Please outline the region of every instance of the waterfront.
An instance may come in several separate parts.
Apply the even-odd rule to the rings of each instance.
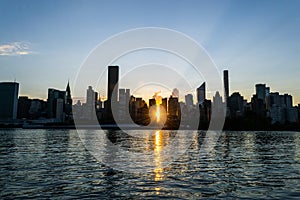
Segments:
[[[300,194],[300,132],[223,132],[209,155],[200,157],[199,152],[202,142],[205,137],[202,132],[187,133],[193,142],[182,156],[180,156],[168,167],[158,167],[150,173],[135,173],[110,169],[90,154],[85,148],[75,130],[46,130],[2,129],[0,133],[0,189],[1,199],[21,198],[56,198],[71,199],[76,197],[81,198],[112,198],[155,199],[164,197],[169,198],[191,199],[208,198],[248,198],[252,199],[299,198]],[[145,142],[138,145],[125,146],[129,151],[133,148],[151,149],[156,156],[164,146],[160,144],[167,140],[168,131],[159,131],[159,139],[152,141],[156,144],[152,146]],[[136,143],[135,138],[125,138],[126,143]],[[141,134],[150,134],[151,130],[137,132]],[[158,155],[155,160],[159,166],[160,161]],[[135,163],[128,163],[128,165],[135,165]]]

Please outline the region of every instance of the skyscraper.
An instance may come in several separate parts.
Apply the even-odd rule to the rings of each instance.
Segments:
[[[66,91],[61,91],[56,89],[50,88],[48,90],[47,109],[47,114],[49,118],[55,118],[61,121],[64,117],[64,111],[65,107],[64,106],[66,95]]]
[[[186,95],[185,96],[185,102],[187,106],[193,106],[193,95],[192,94],[188,94]]]
[[[267,92],[266,84],[257,84],[255,85],[257,98],[263,100],[263,103],[266,103],[266,90]]]
[[[226,103],[229,96],[229,79],[228,70],[224,70],[223,73],[224,89],[224,99]]]
[[[119,71],[119,66],[109,66],[108,69],[108,83],[107,98],[109,102],[110,103],[116,103],[118,98],[118,89]],[[113,95],[113,91],[115,90],[115,92]]]
[[[206,85],[204,81],[201,86],[198,88],[197,89],[197,98],[198,104],[202,104],[206,98]]]
[[[70,86],[68,81],[68,83],[66,89],[65,105],[65,111],[68,119],[71,116],[72,112],[72,102],[71,91]]]
[[[18,95],[19,83],[13,82],[3,82],[1,83],[0,84],[0,119],[5,120],[13,120],[17,118],[18,97]]]

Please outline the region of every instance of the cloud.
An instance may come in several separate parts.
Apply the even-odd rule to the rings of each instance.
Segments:
[[[26,55],[34,53],[31,51],[29,51],[29,47],[30,43],[26,42],[14,42],[12,43],[4,44],[0,44],[0,56],[9,56]]]

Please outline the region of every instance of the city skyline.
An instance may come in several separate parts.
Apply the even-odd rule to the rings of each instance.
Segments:
[[[46,99],[48,87],[63,88],[69,78],[72,87],[75,81],[76,74],[82,63],[95,46],[112,35],[129,29],[141,27],[162,27],[177,30],[191,37],[205,48],[220,72],[227,68],[231,73],[230,77],[231,93],[238,90],[246,99],[250,99],[255,90],[253,86],[257,83],[267,83],[273,90],[293,95],[295,104],[300,102],[299,77],[299,59],[297,53],[299,49],[299,30],[300,18],[297,9],[300,4],[296,1],[283,2],[277,1],[255,1],[247,2],[231,1],[213,2],[195,1],[175,2],[171,1],[157,2],[133,2],[127,3],[120,1],[91,1],[87,3],[80,1],[75,1],[71,3],[67,1],[55,1],[55,3],[32,1],[32,3],[17,1],[1,1],[0,24],[4,28],[1,34],[0,47],[1,81],[11,81],[16,80],[21,83],[20,95]],[[125,67],[131,66],[130,60],[126,59],[114,64]],[[146,55],[138,55],[140,60],[151,59]],[[81,97],[85,95],[74,93],[74,97]],[[100,95],[107,94],[105,90],[99,91]],[[130,83],[123,86],[130,88]],[[198,80],[203,83],[206,80]],[[181,91],[186,94],[189,91]]]

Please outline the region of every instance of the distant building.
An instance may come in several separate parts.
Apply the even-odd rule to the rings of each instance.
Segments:
[[[284,124],[285,122],[285,111],[283,107],[279,105],[275,105],[275,104],[271,107],[270,112],[270,116],[272,120],[271,122],[272,124],[277,123]]]
[[[289,123],[294,123],[298,122],[298,111],[296,107],[289,107],[287,108],[286,109],[286,121],[291,122]]]
[[[123,121],[127,119],[129,113],[128,112],[129,108],[130,94],[130,90],[128,89],[119,89],[119,103],[118,114],[118,118]]]
[[[0,120],[13,120],[17,119],[18,98],[19,83],[13,82],[4,82],[0,83]]]
[[[186,95],[185,96],[185,102],[187,106],[193,106],[194,105],[193,102],[193,95],[192,94],[188,94]]]
[[[18,100],[17,118],[20,119],[29,119],[29,112],[31,105],[31,99],[30,99],[26,96],[20,96]]]
[[[88,86],[87,92],[86,95],[86,103],[82,106],[84,107],[83,111],[84,119],[89,120],[95,119],[96,117],[96,109],[98,98],[98,93],[93,90],[92,86]]]
[[[66,91],[61,91],[56,89],[50,88],[48,90],[47,108],[47,112],[48,118],[56,118],[59,122],[64,121],[61,119],[64,119],[64,104],[66,96]]]
[[[266,86],[266,84],[256,84],[255,86],[256,90],[256,95],[258,100],[259,99],[263,100],[264,105],[266,102],[266,89],[267,91]]]
[[[213,96],[213,101],[212,103],[214,111],[215,109],[215,114],[217,114],[219,116],[224,116],[226,108],[225,110],[225,106],[223,102],[222,97],[221,97],[219,92],[217,91],[214,97]]]
[[[44,101],[40,99],[32,99],[29,111],[29,119],[37,119],[41,117],[47,117],[46,113],[47,109],[47,102]],[[59,113],[55,112],[55,119],[56,117],[61,115],[61,113],[57,114]],[[60,117],[59,117],[60,119],[62,118]]]
[[[224,70],[223,73],[224,89],[224,99],[226,103],[227,101],[228,96],[229,98],[229,77],[228,70]]]
[[[161,105],[165,110],[166,114],[167,112],[167,100],[168,102],[167,98],[162,98],[162,102]]]
[[[243,96],[239,95],[241,94],[237,92],[234,92],[228,99],[228,105],[231,117],[240,117],[244,115],[244,100]]]
[[[253,112],[262,117],[265,117],[266,115],[266,107],[263,100],[259,98],[257,98],[257,95],[253,95],[253,97],[251,99],[251,108]]]
[[[201,86],[199,88],[198,87],[196,91],[197,93],[197,103],[199,104],[203,103],[206,98],[206,85],[204,81]]]
[[[178,117],[179,115],[179,107],[178,98],[173,98],[172,95],[169,99],[168,104],[168,116],[174,117]]]
[[[149,107],[154,106],[152,105],[156,105],[156,101],[155,98],[151,98],[153,99],[149,99]]]
[[[109,66],[108,69],[108,85],[107,96],[107,100],[111,103],[116,103],[118,98],[118,90],[119,72],[119,66]],[[115,90],[115,93],[112,92]]]
[[[66,117],[69,121],[70,120],[72,119],[72,105],[73,101],[72,103],[71,91],[70,86],[68,81],[68,83],[66,89],[65,105],[65,109]]]
[[[292,96],[288,94],[284,94],[283,96],[284,100],[284,103],[287,108],[292,108],[293,106],[293,101]]]

